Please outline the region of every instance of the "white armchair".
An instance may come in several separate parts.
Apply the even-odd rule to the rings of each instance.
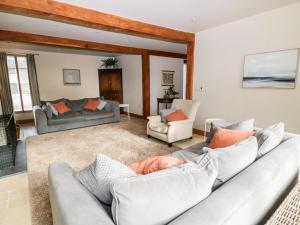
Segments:
[[[200,105],[200,101],[192,100],[174,99],[172,104],[172,108],[181,109],[185,113],[188,118],[187,120],[176,121],[165,123],[161,122],[161,116],[152,116],[148,117],[147,132],[148,138],[153,137],[161,140],[167,142],[171,147],[173,142],[179,141],[185,139],[192,138],[193,134],[193,125],[196,115],[198,109]]]

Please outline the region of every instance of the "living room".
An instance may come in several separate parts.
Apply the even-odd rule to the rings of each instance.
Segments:
[[[300,31],[300,3],[296,0],[233,1],[227,0],[218,3],[191,1],[187,5],[177,0],[171,4],[161,1],[159,10],[151,1],[140,2],[133,0],[118,2],[67,0],[62,1],[4,0],[0,2],[0,80],[1,114],[0,139],[0,165],[8,158],[1,149],[6,145],[16,150],[11,155],[14,164],[5,169],[1,167],[0,188],[1,224],[107,225],[170,224],[299,224],[300,202],[296,197],[300,192],[298,181],[299,164],[298,160],[300,124],[298,120],[300,95],[298,91]],[[118,87],[113,90],[103,90],[108,86]],[[104,79],[108,71],[111,77],[109,81]],[[28,77],[23,81],[24,69]]]

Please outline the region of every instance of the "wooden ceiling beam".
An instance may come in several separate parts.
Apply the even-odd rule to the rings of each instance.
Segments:
[[[170,52],[152,50],[140,48],[131,47],[100,43],[94,42],[56,37],[41,35],[26,33],[12,31],[0,30],[0,41],[8,41],[35,44],[51,46],[72,48],[77,49],[81,49],[97,51],[103,52],[128,54],[141,55],[145,54],[161,56],[175,58],[180,58],[184,59],[188,56],[185,54]]]
[[[51,0],[0,0],[0,11],[10,13],[50,20],[87,27],[109,31],[156,39],[180,43],[184,43],[193,42],[195,38],[195,34],[181,31],[164,27],[142,22],[118,16],[76,6]]]

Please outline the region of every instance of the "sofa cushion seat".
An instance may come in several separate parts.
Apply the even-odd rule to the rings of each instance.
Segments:
[[[109,118],[114,116],[113,112],[109,112],[104,110],[98,111],[99,110],[93,111],[92,111],[85,110],[81,111],[81,115],[85,118],[83,119],[87,120],[100,119]]]
[[[51,119],[48,119],[48,125],[59,125],[67,123],[79,122],[84,121],[85,118],[84,117],[81,113],[77,112],[71,112],[73,111],[65,113],[64,114],[56,117],[52,117]]]
[[[154,124],[149,124],[149,128],[153,131],[164,134],[167,134],[168,132],[168,128],[169,128],[167,124],[163,123],[152,123]]]

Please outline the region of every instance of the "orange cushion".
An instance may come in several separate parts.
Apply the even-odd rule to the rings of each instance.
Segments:
[[[99,105],[100,104],[100,100],[96,99],[88,99],[87,103],[85,104],[84,109],[91,110],[91,111],[95,111]]]
[[[65,114],[63,113],[69,112],[72,110],[66,106],[64,102],[65,101],[60,101],[62,102],[59,102],[55,104],[53,104],[54,108],[57,110],[60,115]]]
[[[128,166],[137,173],[140,174],[146,174],[165,169],[175,166],[185,163],[185,161],[181,159],[175,158],[177,157],[165,156],[155,156],[142,160],[141,160],[137,162],[130,165]]]
[[[188,118],[183,111],[179,109],[180,110],[177,110],[174,112],[170,114],[166,117],[166,121],[169,122],[183,120],[189,119]]]
[[[246,139],[251,136],[255,135],[255,133],[254,131],[250,131],[232,130],[226,129],[218,127],[215,132],[213,137],[209,145],[207,146],[210,148],[222,148],[230,146],[243,140]]]

